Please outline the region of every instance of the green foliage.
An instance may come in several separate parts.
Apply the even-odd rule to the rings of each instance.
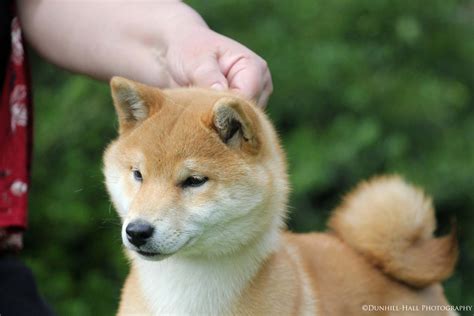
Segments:
[[[448,231],[450,219],[457,218],[461,251],[457,272],[446,284],[447,295],[453,304],[474,304],[474,232],[474,196],[472,192],[474,185],[474,30],[472,2],[451,0],[411,1],[363,0],[293,1],[191,1],[212,28],[247,45],[266,59],[272,71],[275,89],[268,110],[282,137],[288,156],[293,189],[290,228],[299,231],[323,229],[328,213],[340,200],[341,195],[361,180],[380,173],[400,173],[433,195],[442,232]],[[101,171],[101,156],[104,146],[115,136],[116,124],[107,86],[82,77],[72,76],[34,58],[34,76],[36,109],[35,142],[30,228],[27,236],[25,257],[37,276],[41,290],[60,315],[110,315],[116,310],[119,292],[128,267],[121,250],[119,221],[111,207],[104,189]]]
[[[26,244],[27,261],[37,275],[41,289],[60,315],[109,315],[115,307],[122,280],[126,272],[125,261],[121,252],[120,225],[104,191],[103,178],[101,171],[101,155],[105,144],[115,136],[113,107],[111,106],[108,88],[103,84],[75,76],[71,76],[43,64],[35,64],[35,72],[40,75],[35,79],[36,87],[35,148],[34,155],[32,195],[30,203],[30,230],[27,235]]]

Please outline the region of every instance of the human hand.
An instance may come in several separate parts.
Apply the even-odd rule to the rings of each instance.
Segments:
[[[167,49],[163,57],[169,79],[170,86],[197,86],[206,87],[218,90],[232,90],[249,99],[254,100],[260,107],[265,107],[273,88],[271,75],[266,62],[260,57],[246,47],[231,39],[216,33],[205,26],[190,25],[181,26],[177,32],[173,32],[173,36],[168,40]]]

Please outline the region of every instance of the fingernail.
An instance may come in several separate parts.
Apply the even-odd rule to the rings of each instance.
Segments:
[[[212,89],[219,91],[223,91],[225,89],[223,85],[220,83],[216,83],[212,85],[211,88]]]

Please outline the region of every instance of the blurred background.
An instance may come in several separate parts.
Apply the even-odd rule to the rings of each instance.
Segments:
[[[274,92],[267,110],[277,127],[288,155],[292,187],[290,228],[295,231],[324,230],[328,213],[358,181],[382,173],[398,173],[423,188],[434,197],[441,234],[448,232],[451,218],[457,218],[461,254],[455,275],[445,283],[448,299],[454,305],[474,304],[474,2],[449,0],[413,1],[364,0],[234,1],[195,1],[189,2],[215,30],[245,44],[268,61],[274,79]],[[30,220],[23,257],[36,275],[41,292],[60,315],[112,315],[116,311],[120,289],[128,269],[121,247],[120,223],[104,189],[101,164],[103,148],[115,137],[117,126],[107,84],[64,72],[32,55],[35,104],[35,140]]]

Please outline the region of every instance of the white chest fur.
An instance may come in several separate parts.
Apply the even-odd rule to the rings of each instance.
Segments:
[[[275,245],[277,236],[273,235],[242,254],[215,259],[173,257],[157,262],[139,260],[135,262],[145,299],[154,315],[230,315],[234,305],[249,282],[257,273],[262,261],[271,250],[268,242],[272,239],[271,244]]]

